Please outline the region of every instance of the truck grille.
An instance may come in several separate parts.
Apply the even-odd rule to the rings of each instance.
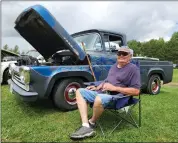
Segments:
[[[14,71],[13,79],[16,80],[19,84],[26,85],[21,81],[19,73],[15,72]]]

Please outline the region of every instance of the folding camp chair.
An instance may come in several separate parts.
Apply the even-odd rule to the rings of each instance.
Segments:
[[[115,115],[118,115],[115,117],[119,117],[119,119],[120,119],[118,123],[112,130],[109,134],[110,135],[114,132],[117,127],[124,121],[127,121],[125,122],[129,123],[138,128],[141,127],[141,98],[139,93],[138,98],[134,98],[133,96],[129,96],[121,94],[117,94],[115,95],[110,95],[112,96],[112,100],[111,104],[108,104],[105,108],[106,111],[109,111]],[[138,120],[140,120],[136,122],[133,117],[132,114],[132,109],[136,106],[134,105],[139,104],[139,108],[138,117],[139,115]],[[98,86],[102,81],[99,81],[97,82],[93,82],[83,83],[87,86],[92,85]],[[98,124],[103,135],[104,137],[105,135],[105,134],[101,125],[99,122],[100,120],[96,122]],[[93,105],[93,103],[90,103],[90,107],[94,106]],[[126,118],[129,117],[130,119],[130,120]]]
[[[121,121],[127,121],[125,122],[129,123],[138,128],[141,127],[141,97],[139,92],[138,98],[136,98],[132,96],[120,94],[112,95],[111,94],[112,98],[112,105],[110,104],[107,105],[109,106],[106,106],[105,110],[107,110],[113,113],[115,114],[113,115],[119,115],[116,117],[118,117],[122,120],[119,120],[118,124],[115,126],[109,134],[109,135],[113,133],[118,126],[123,122]],[[135,121],[132,115],[132,109],[136,106],[134,105],[139,104],[138,121]],[[98,86],[102,81],[97,81],[95,82],[89,82],[83,83],[87,86],[91,85]],[[103,129],[98,120],[97,123],[99,126],[103,135],[104,137],[105,135]],[[135,61],[133,61],[131,62],[135,64],[139,67],[139,63]],[[93,103],[90,103],[90,107],[94,106],[93,105]],[[130,119],[130,120],[127,118],[128,116]],[[124,116],[121,115],[124,114]]]

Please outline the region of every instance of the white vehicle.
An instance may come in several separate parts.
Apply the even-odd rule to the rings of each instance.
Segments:
[[[0,79],[1,85],[2,83],[7,84],[7,80],[10,78],[9,69],[9,65],[12,63],[17,63],[17,57],[18,57],[20,56],[12,52],[5,50],[2,49],[1,52],[1,74]]]
[[[146,57],[132,57],[132,59],[145,60],[158,61],[160,60],[158,58]]]

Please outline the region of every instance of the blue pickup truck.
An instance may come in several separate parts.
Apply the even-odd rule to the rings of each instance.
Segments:
[[[33,46],[45,59],[46,63],[40,63],[36,60],[29,57],[24,57],[19,58],[16,64],[11,64],[9,68],[12,77],[8,82],[10,86],[10,91],[19,96],[25,101],[35,101],[44,98],[52,99],[57,107],[64,110],[71,110],[76,109],[75,90],[83,86],[83,82],[90,82],[94,80],[87,58],[88,54],[97,81],[104,80],[107,76],[109,69],[116,61],[117,57],[116,52],[119,47],[127,45],[126,39],[126,35],[121,33],[103,30],[94,29],[83,31],[70,35],[51,14],[47,9],[40,5],[35,5],[24,10],[17,18],[15,22],[15,28],[21,36]],[[173,67],[172,62],[166,61],[143,60],[139,59],[132,59],[132,63],[138,64],[140,66],[140,70],[142,87],[142,91],[155,95],[160,92],[161,84],[161,79],[164,85],[172,81]],[[86,47],[86,51],[82,49],[81,42]]]

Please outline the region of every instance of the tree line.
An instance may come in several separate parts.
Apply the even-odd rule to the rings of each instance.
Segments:
[[[134,50],[134,56],[144,56],[148,57],[159,58],[160,60],[164,60],[171,61],[178,64],[178,32],[174,32],[169,41],[164,41],[164,39],[162,38],[157,39],[159,40],[153,39],[152,39],[146,42],[141,42],[134,40],[128,41],[128,46],[132,49]]]
[[[9,48],[9,46],[7,44],[3,46],[3,49],[6,50],[13,52],[17,54],[25,54],[25,52],[21,51],[23,52],[20,52],[18,44],[17,46],[16,44],[14,48]]]
[[[166,60],[171,61],[178,64],[178,32],[174,32],[170,40],[165,42],[163,38],[159,38],[158,40],[154,39],[152,39],[146,42],[142,42],[134,40],[128,41],[128,45],[130,48],[134,50],[134,56],[144,56],[148,57],[159,58],[161,60]],[[17,45],[13,48],[9,48],[7,44],[3,47],[3,49],[11,51],[18,54],[24,54],[24,52],[20,53],[19,48]]]

